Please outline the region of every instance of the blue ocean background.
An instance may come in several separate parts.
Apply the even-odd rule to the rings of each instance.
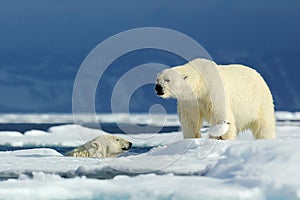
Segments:
[[[300,28],[299,24],[300,14],[300,1],[292,0],[282,1],[278,0],[270,1],[236,1],[232,0],[224,1],[181,1],[177,0],[157,1],[124,1],[44,0],[40,1],[32,0],[21,1],[15,0],[0,0],[0,113],[72,113],[72,90],[76,74],[83,60],[94,47],[104,40],[115,34],[129,29],[141,27],[162,27],[179,31],[193,38],[203,46],[216,62],[224,64],[229,63],[242,63],[257,69],[267,81],[273,93],[276,110],[300,111],[300,101],[299,67],[300,59]],[[98,87],[96,101],[96,109],[98,113],[111,112],[110,101],[112,90],[117,81],[125,72],[138,65],[151,62],[155,62],[172,66],[183,63],[183,60],[171,54],[155,50],[138,50],[125,55],[116,60],[105,73]],[[130,112],[147,113],[151,105],[159,103],[164,106],[169,113],[176,113],[176,102],[172,100],[166,101],[157,97],[153,90],[153,83],[140,88],[135,92],[130,101]]]

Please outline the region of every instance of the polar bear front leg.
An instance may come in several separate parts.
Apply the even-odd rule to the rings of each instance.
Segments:
[[[196,118],[191,118],[187,116],[186,117],[182,117],[180,121],[181,121],[181,123],[183,134],[184,139],[191,138],[201,138],[201,135],[199,131],[200,129],[200,125],[199,120],[195,119]]]
[[[184,139],[191,138],[201,138],[201,133],[199,132],[203,122],[203,118],[201,118],[200,113],[196,111],[198,110],[196,109],[185,109],[187,108],[186,106],[183,110],[179,104],[178,105],[178,116],[182,127],[183,135]]]

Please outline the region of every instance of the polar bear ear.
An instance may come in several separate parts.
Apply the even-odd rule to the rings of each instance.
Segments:
[[[95,140],[94,142],[93,140],[92,145],[95,149],[99,149],[99,145]]]

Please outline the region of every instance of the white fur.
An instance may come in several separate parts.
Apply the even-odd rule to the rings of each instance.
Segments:
[[[199,131],[204,120],[213,125],[220,124],[224,119],[231,123],[226,134],[222,136],[222,139],[236,139],[237,134],[247,129],[251,129],[256,139],[271,138],[275,138],[275,121],[273,101],[271,93],[267,85],[259,73],[252,69],[243,65],[233,64],[224,66],[215,64],[215,62],[203,59],[195,59],[187,64],[167,69],[158,74],[157,82],[163,89],[163,98],[176,98],[178,101],[178,114],[182,127],[184,138],[202,137]]]
[[[66,156],[81,157],[95,157],[100,158],[115,157],[127,150],[131,147],[131,143],[128,141],[122,138],[115,136],[107,134],[108,135],[103,135],[99,136],[92,140],[77,148],[76,148],[70,152],[67,153]]]

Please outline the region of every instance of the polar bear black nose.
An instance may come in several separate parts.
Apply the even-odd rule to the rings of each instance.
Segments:
[[[159,95],[163,95],[164,94],[162,86],[160,84],[156,84],[155,89],[155,90],[158,96]]]
[[[132,147],[132,143],[130,142],[129,141],[129,145],[128,149]]]

